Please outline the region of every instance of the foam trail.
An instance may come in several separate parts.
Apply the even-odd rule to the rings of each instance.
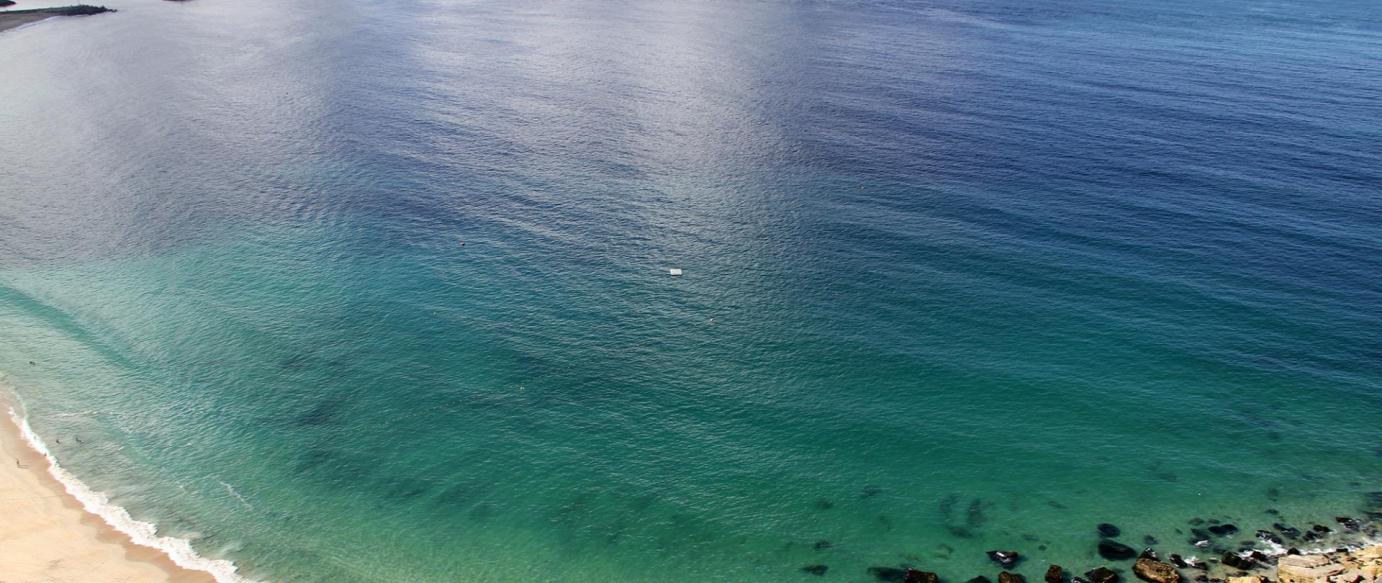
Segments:
[[[253,510],[253,506],[237,491],[228,483],[220,480],[220,484],[225,488],[227,492],[240,502],[246,509]]]
[[[125,508],[111,502],[105,494],[93,490],[62,467],[30,426],[26,418],[21,417],[12,406],[9,411],[11,417],[19,428],[22,436],[29,446],[45,457],[49,464],[49,473],[64,486],[67,492],[79,501],[86,511],[99,517],[112,527],[128,536],[137,544],[161,551],[180,567],[209,573],[220,583],[258,583],[238,575],[236,566],[230,561],[201,557],[191,546],[189,541],[181,538],[157,535],[157,526],[150,522],[133,519]]]

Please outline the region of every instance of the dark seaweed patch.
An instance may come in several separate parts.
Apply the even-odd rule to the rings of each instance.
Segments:
[[[954,536],[961,538],[971,538],[975,536],[975,531],[982,527],[986,520],[983,501],[977,498],[971,500],[967,507],[962,520],[958,515],[957,507],[961,499],[958,495],[950,495],[941,500],[939,507],[943,526]]]
[[[294,421],[294,425],[305,427],[321,426],[331,423],[344,409],[347,403],[345,399],[333,397],[319,402],[309,410],[296,417]]]
[[[286,371],[298,371],[307,367],[310,362],[311,358],[310,354],[306,353],[299,353],[284,359],[279,363],[279,367]]]

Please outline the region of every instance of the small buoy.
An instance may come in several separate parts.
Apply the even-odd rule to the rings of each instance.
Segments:
[[[679,276],[683,275],[683,270],[680,268],[669,268],[669,274],[673,276]]]

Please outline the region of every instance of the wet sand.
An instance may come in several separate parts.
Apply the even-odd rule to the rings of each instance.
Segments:
[[[83,16],[115,11],[107,8],[80,4],[69,6],[40,8],[34,9],[16,9],[11,7],[7,10],[0,10],[0,32],[39,21],[59,16]]]
[[[35,13],[9,14],[0,11],[0,32],[10,29],[57,16],[53,14]]]

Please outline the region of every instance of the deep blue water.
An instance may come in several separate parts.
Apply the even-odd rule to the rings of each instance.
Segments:
[[[1116,522],[1127,544],[1187,553],[1191,518],[1233,521],[1245,529],[1225,549],[1278,520],[1302,527],[1372,510],[1365,495],[1382,487],[1382,6],[1374,2],[1013,2],[479,2],[199,0],[183,4],[111,0],[120,13],[52,21],[0,34],[0,368],[61,463],[137,517],[258,579],[281,581],[802,581],[804,565],[828,565],[825,580],[872,581],[868,567],[918,565],[954,582],[998,572],[983,551],[1008,547],[1029,556],[1017,569],[1032,579],[1054,561],[1079,572],[1097,565],[1095,523]]]

